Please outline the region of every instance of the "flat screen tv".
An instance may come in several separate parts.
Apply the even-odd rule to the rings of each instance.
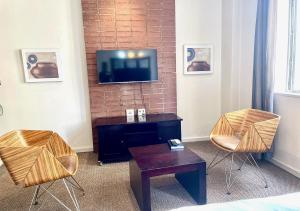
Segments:
[[[145,82],[154,81],[158,80],[157,55],[157,49],[142,49],[140,50],[100,50],[96,52],[97,64],[98,82],[102,84],[103,83],[120,83],[141,82]]]

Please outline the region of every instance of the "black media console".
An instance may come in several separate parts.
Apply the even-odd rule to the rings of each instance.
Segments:
[[[133,122],[128,122],[126,117],[121,117],[99,118],[95,121],[95,125],[98,135],[98,148],[99,146],[98,155],[98,161],[102,163],[118,161],[125,161],[131,158],[128,148],[130,147],[148,145],[164,143],[167,143],[167,140],[176,138],[181,140],[181,123],[182,119],[175,114],[167,113],[163,114],[151,114],[147,115],[145,121],[139,121],[136,116]]]

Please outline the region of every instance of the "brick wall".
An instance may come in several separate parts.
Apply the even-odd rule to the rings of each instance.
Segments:
[[[175,67],[176,63],[175,30],[175,0],[82,0],[83,17],[88,73],[92,122],[99,117],[107,117],[125,115],[125,108],[146,108],[146,113],[151,113],[176,112],[176,71]],[[97,84],[96,63],[96,50],[105,49],[142,49],[145,48],[155,48],[158,52],[158,66],[159,82],[146,83],[120,84],[101,85]]]

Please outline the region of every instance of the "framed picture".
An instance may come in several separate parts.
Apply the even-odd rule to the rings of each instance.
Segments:
[[[184,45],[184,74],[212,74],[213,72],[213,46],[211,45]]]
[[[24,73],[26,82],[43,82],[58,81],[62,81],[62,74],[60,56],[58,49],[23,49],[21,50],[22,56]]]

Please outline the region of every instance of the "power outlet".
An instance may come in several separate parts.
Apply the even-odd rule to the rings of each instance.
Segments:
[[[126,116],[129,117],[133,117],[134,115],[134,109],[126,109]]]
[[[127,116],[126,119],[128,123],[136,122],[135,121],[135,117],[133,116]]]
[[[146,116],[144,115],[138,115],[138,121],[141,122],[146,122]]]
[[[146,112],[144,108],[140,109],[138,109],[138,116],[145,116],[146,114]]]

